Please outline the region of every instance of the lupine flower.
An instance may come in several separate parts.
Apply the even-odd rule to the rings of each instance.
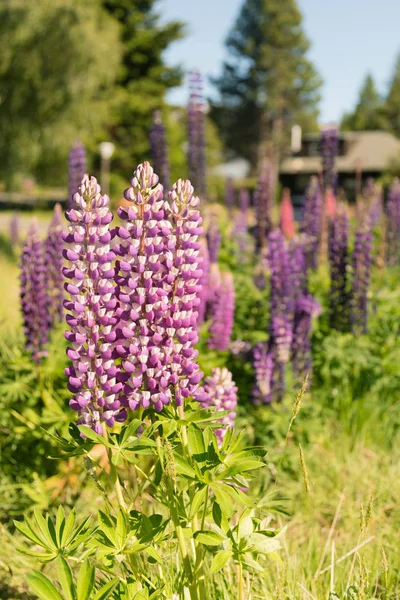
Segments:
[[[371,200],[369,207],[369,217],[372,227],[375,227],[380,221],[382,217],[383,213],[383,207],[382,194],[381,190],[377,190],[376,196]]]
[[[229,176],[226,180],[225,189],[225,205],[229,213],[232,213],[233,210],[235,205],[235,191],[233,183],[233,179]]]
[[[331,326],[341,331],[348,331],[349,327],[349,305],[350,301],[348,285],[348,276],[349,260],[348,247],[349,225],[347,212],[343,207],[338,213],[335,219],[330,222],[329,231],[329,256],[331,283],[329,301]]]
[[[209,290],[209,283],[210,269],[209,254],[207,245],[205,241],[206,240],[202,240],[199,255],[199,266],[202,271],[202,275],[199,281],[201,288],[199,292],[199,296],[200,302],[198,308],[198,317],[197,324],[199,328],[204,321],[205,317]]]
[[[280,226],[282,231],[287,238],[291,239],[295,234],[295,227],[293,206],[291,200],[290,191],[287,187],[283,191],[280,208]]]
[[[335,218],[336,214],[337,208],[336,198],[332,189],[333,188],[329,188],[326,190],[325,197],[325,213],[327,217],[331,219]]]
[[[337,185],[337,176],[335,168],[336,156],[337,158],[339,146],[338,132],[336,127],[327,127],[322,129],[320,143],[324,188],[326,189],[330,186],[335,192]]]
[[[62,270],[64,262],[62,252],[64,247],[64,243],[62,235],[62,227],[61,204],[55,204],[53,218],[50,224],[47,237],[44,248],[45,254],[46,275],[47,289],[49,304],[49,312],[52,325],[57,321],[62,321],[64,317],[63,301],[64,297],[64,280]]]
[[[274,367],[273,353],[268,350],[267,344],[260,343],[255,346],[253,353],[253,365],[255,373],[255,383],[253,389],[253,398],[255,404],[264,404],[272,402],[272,379]]]
[[[353,254],[353,269],[351,319],[352,323],[353,331],[366,333],[367,329],[368,308],[368,291],[370,280],[372,256],[372,233],[370,220],[367,217],[360,225],[356,231],[355,244]]]
[[[199,71],[195,70],[191,72],[189,80],[190,94],[188,109],[188,159],[189,177],[200,196],[205,196],[207,191],[206,178],[205,134],[205,119],[206,105],[203,96],[203,80]]]
[[[221,243],[221,233],[217,223],[215,220],[211,221],[206,236],[208,247],[210,264],[214,264],[218,263],[218,255]]]
[[[116,379],[117,367],[113,359],[113,343],[116,338],[115,328],[116,324],[115,310],[117,303],[114,291],[114,273],[113,262],[115,255],[110,246],[112,235],[109,225],[113,218],[109,205],[109,197],[101,194],[101,189],[95,178],[85,175],[73,200],[74,207],[66,211],[66,217],[69,222],[68,232],[62,235],[67,245],[63,252],[64,258],[70,262],[70,266],[63,269],[63,274],[70,281],[64,286],[71,299],[64,302],[64,306],[68,312],[66,320],[70,328],[64,335],[70,344],[66,352],[73,365],[65,370],[69,378],[68,389],[74,394],[69,405],[80,414],[77,423],[91,426],[98,434],[102,433],[103,424],[112,427],[116,421],[125,421],[127,414],[118,397],[123,385]]]
[[[274,368],[272,384],[274,396],[278,399],[282,398],[284,390],[284,378],[285,364],[289,361],[292,338],[292,317],[293,305],[289,255],[287,250],[282,232],[278,228],[268,235],[268,258],[270,273],[270,326],[269,349],[273,355]]]
[[[233,231],[233,239],[237,246],[238,250],[238,262],[242,263],[245,261],[248,248],[247,221],[247,213],[240,210],[235,216]]]
[[[80,185],[83,177],[86,172],[86,153],[85,148],[81,142],[75,141],[71,147],[69,155],[68,187],[68,201],[67,205],[69,209],[73,207],[73,197]]]
[[[126,223],[116,231],[120,244],[117,249],[120,259],[117,264],[117,294],[120,304],[118,314],[120,321],[116,346],[116,354],[123,359],[120,379],[124,386],[122,401],[134,411],[139,405],[145,408],[151,405],[157,412],[173,400],[179,407],[184,399],[195,393],[202,375],[196,362],[197,352],[194,348],[198,338],[196,330],[199,286],[198,281],[202,274],[198,266],[199,238],[202,232],[200,216],[197,207],[199,200],[193,196],[193,189],[190,182],[179,180],[173,187],[166,202],[163,198],[163,189],[149,163],[145,162],[136,169],[130,188],[125,191],[125,198],[130,204],[119,209],[119,216]]]
[[[269,160],[264,160],[261,166],[258,183],[254,195],[254,204],[256,220],[256,229],[255,229],[257,244],[257,250],[259,251],[266,246],[266,237],[271,229],[272,210],[274,199],[274,179],[272,166]]]
[[[305,200],[302,211],[300,229],[303,235],[307,236],[308,240],[306,254],[307,267],[313,269],[317,268],[318,252],[320,245],[322,233],[322,218],[323,200],[318,180],[315,176],[311,181],[306,191]]]
[[[307,374],[311,377],[312,366],[311,349],[311,331],[312,319],[320,313],[321,307],[309,293],[307,283],[307,273],[305,255],[303,246],[301,239],[293,242],[290,249],[290,257],[292,284],[293,316],[292,357],[292,364],[295,377],[298,382],[302,382]]]
[[[298,382],[302,382],[307,374],[311,378],[312,367],[311,346],[311,331],[312,319],[316,317],[320,314],[321,308],[317,301],[309,293],[304,293],[295,301],[294,310],[293,330],[292,353],[292,362],[294,375]]]
[[[247,213],[250,203],[250,195],[248,189],[245,188],[241,188],[239,194],[239,207],[241,212],[245,217],[246,223],[247,225]]]
[[[218,350],[226,350],[229,345],[233,327],[234,309],[234,284],[232,274],[228,272],[221,274],[221,282],[216,291],[215,300],[211,307],[212,315],[211,313],[212,322],[210,326],[210,336],[208,342],[208,348]]]
[[[236,415],[237,397],[237,387],[232,379],[232,375],[228,369],[224,368],[213,368],[211,376],[206,377],[204,385],[195,395],[195,399],[200,402],[202,408],[216,407],[216,411],[230,411],[228,415],[223,416],[219,421],[223,427],[214,431],[220,446],[228,428],[233,427]]]
[[[399,264],[400,260],[400,183],[396,179],[389,190],[389,192],[386,207],[386,239],[387,259],[388,265],[393,266]]]
[[[26,348],[31,354],[33,361],[39,363],[43,356],[47,354],[45,348],[48,338],[50,323],[48,309],[48,300],[46,288],[46,268],[44,257],[43,245],[39,237],[36,221],[30,228],[22,249],[20,264],[20,296],[24,331],[26,342]]]
[[[9,230],[10,240],[12,248],[16,248],[19,246],[20,240],[20,223],[19,214],[16,212],[14,212],[11,218],[9,225]]]
[[[158,110],[154,112],[153,122],[150,134],[151,154],[155,172],[160,173],[160,182],[163,186],[165,191],[170,188],[170,172],[168,156],[168,150],[164,125],[162,121],[161,112]]]
[[[238,339],[231,342],[229,346],[229,350],[231,354],[236,356],[241,355],[243,356],[247,354],[251,349],[251,345],[249,342],[242,340]]]

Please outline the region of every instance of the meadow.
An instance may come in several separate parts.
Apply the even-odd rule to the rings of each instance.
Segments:
[[[20,249],[11,246],[6,229],[2,235],[0,422],[2,463],[1,476],[1,597],[10,600],[34,598],[49,600],[176,598],[355,599],[399,597],[399,553],[396,533],[399,516],[399,362],[400,296],[397,265],[381,267],[381,249],[386,230],[386,215],[380,215],[373,232],[371,279],[368,289],[367,332],[341,331],[332,324],[332,259],[322,255],[317,266],[308,271],[308,290],[321,306],[310,331],[312,370],[308,366],[309,382],[301,383],[290,361],[285,372],[285,389],[278,399],[254,403],[257,371],[253,356],[254,348],[271,338],[272,263],[255,252],[257,210],[246,208],[249,230],[237,233],[231,224],[244,213],[226,197],[224,205],[207,204],[201,208],[210,252],[218,234],[217,260],[208,272],[232,273],[234,285],[234,317],[228,326],[226,314],[207,312],[200,331],[198,364],[207,377],[216,369],[228,368],[236,384],[238,404],[233,425],[234,436],[216,437],[219,405],[198,411],[188,398],[184,414],[166,404],[160,413],[140,404],[129,414],[125,425],[110,423],[108,435],[80,424],[83,439],[76,428],[76,413],[67,407],[71,397],[63,371],[68,365],[63,323],[54,323],[45,357],[35,363],[25,345],[21,322],[18,284]],[[85,522],[63,547],[59,531],[71,526],[62,519],[76,509],[78,524]],[[230,329],[227,347],[215,347],[216,313]],[[360,220],[352,216],[350,241],[358,230]],[[228,469],[226,481],[218,478],[223,465]],[[371,202],[363,197],[364,211],[370,210]],[[40,222],[50,223],[50,214]],[[23,222],[21,238],[27,231]]]

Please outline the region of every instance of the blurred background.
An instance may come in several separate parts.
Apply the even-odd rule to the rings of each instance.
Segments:
[[[50,208],[56,201],[67,202],[68,156],[72,144],[79,140],[87,152],[87,168],[101,179],[115,201],[119,199],[136,164],[151,157],[150,134],[156,110],[165,127],[172,181],[188,175],[187,109],[190,72],[198,69],[206,123],[205,140],[209,199],[216,200],[222,195],[226,176],[253,189],[262,155],[270,154],[282,185],[290,188],[295,209],[300,207],[306,183],[319,169],[319,127],[334,123],[339,125],[338,187],[349,201],[354,201],[357,189],[369,177],[385,179],[400,171],[400,65],[397,27],[400,17],[400,4],[394,0],[369,0],[367,8],[362,0],[322,3],[317,0],[205,0],[196,3],[183,0],[10,0],[0,5],[0,209]],[[112,142],[110,157],[101,157],[101,142]]]

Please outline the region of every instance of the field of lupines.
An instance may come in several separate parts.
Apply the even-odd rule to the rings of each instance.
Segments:
[[[204,116],[199,75],[195,73],[189,110],[188,159],[191,181],[179,180],[170,187],[167,144],[160,115],[156,113],[151,138],[153,160],[137,166],[120,206],[114,211],[95,177],[85,174],[85,149],[78,142],[70,151],[69,200],[65,216],[57,205],[45,237],[34,221],[22,237],[20,217],[11,216],[8,234],[1,237],[2,293],[0,400],[1,469],[0,474],[0,597],[6,599],[74,600],[217,599],[339,599],[398,598],[400,558],[396,532],[399,520],[400,318],[398,278],[400,255],[400,185],[395,181],[385,195],[377,184],[369,181],[355,207],[336,202],[336,130],[321,131],[321,175],[310,180],[300,221],[295,224],[289,190],[283,190],[278,211],[275,206],[275,178],[269,161],[262,163],[255,193],[235,188],[230,179],[220,204],[208,202],[204,150]],[[22,323],[15,317],[18,288]]]

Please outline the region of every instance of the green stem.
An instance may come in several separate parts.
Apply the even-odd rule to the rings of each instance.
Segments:
[[[238,578],[238,600],[244,600],[244,591],[243,572],[243,568],[242,563],[243,562],[239,561],[238,566],[238,570],[237,574]]]
[[[107,447],[107,454],[110,470],[110,477],[111,483],[114,487],[119,507],[126,511],[126,506],[123,495],[122,489],[119,478],[116,466],[112,463],[112,449]],[[105,428],[103,434],[106,441],[108,438]]]

